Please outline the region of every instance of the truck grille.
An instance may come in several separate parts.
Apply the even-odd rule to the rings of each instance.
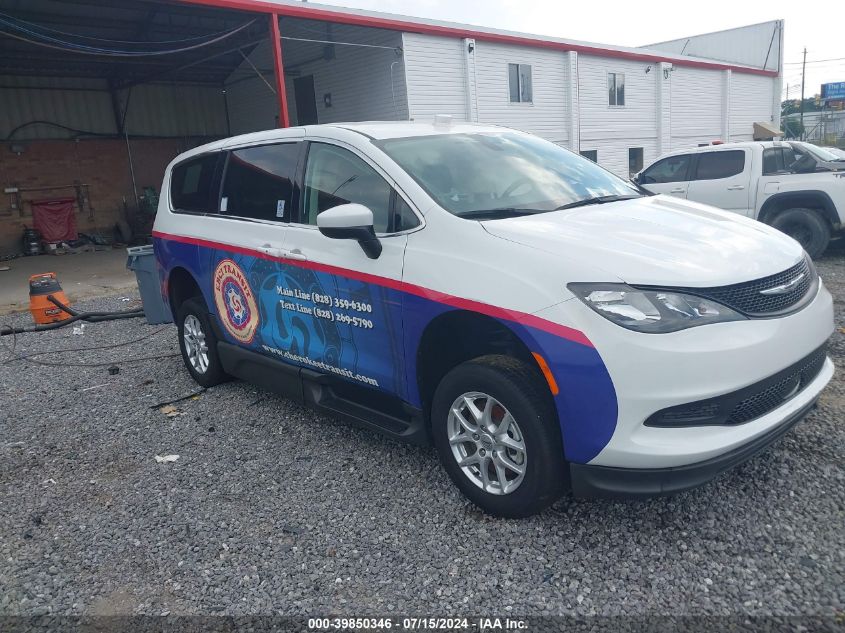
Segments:
[[[700,296],[718,302],[746,315],[754,317],[763,317],[777,315],[798,307],[801,300],[807,296],[809,291],[817,285],[818,275],[810,266],[805,258],[799,263],[783,272],[756,280],[732,285],[708,288],[680,288],[679,290]],[[784,292],[775,294],[767,294],[763,292],[790,284],[795,284]]]

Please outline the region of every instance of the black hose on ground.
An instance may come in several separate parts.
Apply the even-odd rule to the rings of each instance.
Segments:
[[[50,324],[38,325],[20,328],[13,328],[5,325],[0,331],[0,336],[33,332],[38,332],[57,329],[78,321],[94,323],[121,319],[143,317],[144,313],[142,308],[123,311],[106,312],[102,311],[86,312],[78,312],[61,302],[52,295],[48,295],[46,299],[71,316],[69,319]]]

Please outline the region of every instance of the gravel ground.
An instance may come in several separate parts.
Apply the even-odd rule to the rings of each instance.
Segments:
[[[78,614],[498,614],[707,614],[842,615],[845,610],[844,385],[845,335],[839,328],[833,337],[832,354],[839,371],[813,414],[771,449],[704,488],[668,498],[637,502],[581,501],[566,497],[542,515],[522,521],[493,520],[470,506],[447,479],[431,449],[399,445],[370,432],[352,428],[237,381],[178,402],[170,417],[154,405],[198,392],[177,355],[175,329],[132,321],[88,325],[80,336],[68,329],[16,337],[17,354],[84,346],[121,345],[107,350],[44,355],[29,359],[53,363],[107,363],[95,367],[45,366],[24,361],[0,362],[0,615]],[[845,247],[818,263],[826,284],[837,297],[837,325],[845,325]],[[121,365],[117,375],[108,373],[109,360],[152,355],[156,360]],[[85,303],[89,308],[118,309],[131,305],[114,297]],[[156,463],[154,455],[179,454],[175,463]]]

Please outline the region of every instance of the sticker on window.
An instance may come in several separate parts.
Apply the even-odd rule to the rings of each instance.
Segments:
[[[222,213],[226,213],[228,209],[228,197],[225,196],[221,198],[220,205],[220,212]]]
[[[277,200],[276,217],[279,218],[283,218],[284,216],[285,204],[285,200]]]

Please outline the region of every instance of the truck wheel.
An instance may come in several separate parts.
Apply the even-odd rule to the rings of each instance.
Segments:
[[[814,210],[805,208],[795,208],[782,211],[772,221],[772,226],[798,241],[807,253],[814,259],[820,257],[826,250],[831,237],[831,229],[827,222]]]
[[[218,355],[217,346],[217,341],[210,323],[210,316],[202,298],[194,297],[183,302],[178,310],[177,323],[180,348],[184,362],[189,372],[196,382],[206,388],[214,386],[227,380],[228,376],[224,371]]]
[[[449,371],[437,387],[432,404],[432,429],[434,441],[444,468],[464,495],[485,511],[494,515],[513,518],[529,516],[543,510],[559,497],[565,485],[565,464],[558,420],[548,389],[541,377],[524,363],[506,356],[489,355],[466,362]]]

